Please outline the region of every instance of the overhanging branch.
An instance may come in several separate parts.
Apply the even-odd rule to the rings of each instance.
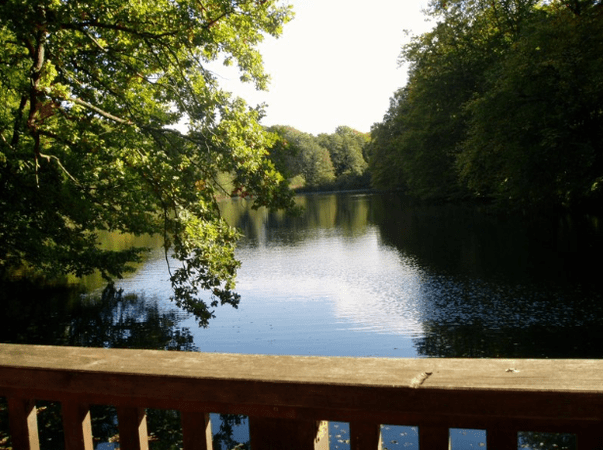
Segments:
[[[80,105],[84,107],[97,113],[106,118],[114,121],[121,124],[127,125],[131,125],[135,124],[132,121],[118,117],[93,105],[78,98],[69,98],[68,100],[72,102]]]

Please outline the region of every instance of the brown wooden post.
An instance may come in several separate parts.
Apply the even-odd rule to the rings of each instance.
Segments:
[[[8,398],[9,418],[9,423],[12,442],[12,447],[16,450],[39,450],[39,439],[37,423],[37,411],[34,400],[10,397]]]
[[[486,432],[487,450],[518,450],[518,435],[516,430],[501,428],[488,428]]]
[[[148,436],[146,414],[144,408],[126,407],[117,407],[120,450],[148,450]]]
[[[419,426],[419,450],[450,450],[450,436],[449,429],[445,427],[435,426]]]
[[[603,424],[593,426],[581,430],[576,433],[576,444],[577,450],[603,450]]]
[[[329,450],[329,421],[315,421],[316,432],[314,434],[314,450]]]
[[[61,404],[65,442],[65,450],[93,450],[93,440],[92,435],[90,414],[88,405],[69,401],[66,401]]]
[[[373,423],[360,421],[350,422],[350,446],[351,450],[381,450],[382,446],[381,437],[381,425],[377,423]]]
[[[280,419],[249,417],[249,426],[251,446],[254,450],[279,450],[283,449],[294,450],[329,450],[328,427],[328,422],[323,421]]]
[[[189,412],[183,411],[181,414],[181,421],[183,436],[183,450],[213,450],[211,425],[209,413],[200,412]]]

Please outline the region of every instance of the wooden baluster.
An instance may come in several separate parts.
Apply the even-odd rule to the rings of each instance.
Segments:
[[[330,447],[329,442],[329,421],[315,421],[315,427],[316,431],[314,433],[314,450],[329,450]]]
[[[518,435],[516,430],[501,428],[488,428],[486,432],[487,450],[518,450]]]
[[[118,407],[117,410],[118,419],[119,439],[121,450],[148,450],[148,436],[146,414],[144,408],[128,407]]]
[[[603,450],[603,424],[599,424],[597,425],[591,425],[590,427],[580,430],[576,435],[576,446],[577,450]]]
[[[37,423],[37,409],[33,400],[20,398],[8,397],[9,423],[12,442],[12,447],[16,450],[39,450],[39,439]]]
[[[419,426],[419,450],[443,450],[450,449],[450,434],[448,428],[437,426]]]
[[[355,421],[350,423],[350,446],[351,450],[381,450],[382,446],[381,437],[381,424],[370,423],[359,421]]]
[[[255,450],[279,450],[283,449],[294,450],[329,450],[328,427],[328,422],[322,421],[280,419],[249,417],[249,425],[251,448]]]
[[[90,414],[88,405],[69,401],[66,401],[61,404],[65,442],[65,450],[93,450],[93,440],[92,435]]]
[[[209,413],[200,412],[189,412],[181,411],[181,421],[183,436],[183,450],[213,450],[211,425]]]

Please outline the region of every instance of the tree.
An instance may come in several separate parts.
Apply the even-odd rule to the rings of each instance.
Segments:
[[[268,128],[269,132],[274,133],[277,137],[269,151],[269,157],[281,174],[290,180],[300,175],[302,170],[300,158],[300,149],[298,145],[295,145],[296,138],[301,132],[289,126],[276,125]]]
[[[338,126],[333,134],[322,134],[317,137],[322,146],[328,149],[335,168],[337,177],[347,173],[359,176],[363,174],[367,167],[367,163],[363,157],[363,148],[366,144],[368,140],[368,136],[349,127],[345,126]]]
[[[304,188],[328,188],[335,178],[334,168],[328,151],[320,145],[318,139],[312,135],[286,126],[272,126],[269,130],[277,134],[280,138],[272,148],[270,154],[279,167],[283,167],[283,171],[288,174],[289,179],[299,176],[303,177]]]
[[[537,205],[548,207],[594,205],[601,204],[603,193],[603,61],[600,56],[603,51],[603,10],[600,5],[582,1],[562,5],[556,2],[533,11],[529,21],[524,21],[521,34],[514,43],[513,50],[489,69],[489,85],[484,95],[477,97],[466,106],[471,116],[468,135],[463,143],[458,165],[466,182],[475,192],[526,207]]]
[[[379,189],[394,190],[406,190],[407,186],[403,171],[403,162],[404,156],[400,154],[398,140],[403,133],[402,119],[405,114],[404,109],[407,105],[406,101],[406,89],[402,88],[395,92],[390,101],[390,106],[384,117],[382,122],[374,124],[371,129],[371,138],[367,146],[367,152],[371,177],[371,184]]]
[[[369,150],[373,182],[376,187],[405,188],[412,196],[429,199],[467,197],[491,199],[508,208],[600,207],[603,196],[603,68],[600,56],[603,49],[603,10],[600,0],[587,0],[538,2],[534,0],[435,0],[430,3],[430,14],[437,22],[432,30],[414,38],[403,50],[401,60],[410,64],[408,85],[396,93],[383,123],[374,126]]]
[[[368,136],[349,127],[345,126],[338,126],[334,134],[320,134],[318,137],[318,143],[329,151],[330,158],[334,167],[338,186],[343,187],[360,187],[364,182],[363,177],[367,171],[368,165],[364,158],[363,153],[364,148],[368,141]]]
[[[411,195],[426,199],[445,199],[464,195],[464,190],[459,183],[455,163],[459,142],[464,138],[467,126],[464,104],[482,89],[484,72],[492,60],[496,59],[505,45],[504,33],[493,18],[497,16],[489,6],[491,2],[454,0],[449,2],[432,1],[430,14],[437,22],[431,31],[415,37],[403,49],[400,59],[401,63],[409,63],[409,80],[406,87],[397,94],[385,119],[389,126],[373,128],[373,138],[382,141],[387,135],[387,141],[396,155],[397,165],[383,164],[373,158],[384,153],[373,146],[371,163],[373,167],[382,166],[382,172],[372,179],[378,188],[392,184],[383,175],[400,180]]]
[[[143,248],[120,252],[104,251],[97,246],[96,231],[103,230],[164,235],[166,254],[179,261],[179,267],[169,271],[177,304],[194,313],[205,326],[217,304],[238,304],[234,281],[238,264],[233,255],[238,232],[221,219],[217,201],[218,195],[228,195],[216,181],[218,174],[229,172],[237,192],[252,196],[256,207],[290,208],[294,201],[285,181],[265,156],[272,139],[258,123],[262,112],[221,90],[208,64],[223,57],[226,64],[237,63],[243,80],[253,82],[258,89],[266,88],[267,78],[256,46],[266,34],[277,36],[291,16],[290,8],[276,5],[276,0],[157,0],[119,1],[1,0],[0,5],[0,261],[0,274],[4,278],[24,265],[50,275],[69,273],[83,275],[99,269],[108,278],[121,276],[141,256]],[[203,291],[210,292],[209,303],[202,299]]]

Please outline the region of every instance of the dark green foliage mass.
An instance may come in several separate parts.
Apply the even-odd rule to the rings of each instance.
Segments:
[[[461,175],[474,192],[519,202],[525,205],[572,205],[603,200],[603,75],[603,9],[599,6],[582,4],[581,14],[576,14],[571,8],[558,5],[534,10],[528,19],[524,21],[521,33],[513,43],[513,47],[489,73],[487,92],[467,103],[466,108],[470,116],[469,131],[462,145],[463,152],[458,162]]]
[[[429,13],[436,23],[432,30],[415,38],[403,48],[401,60],[409,64],[409,80],[406,86],[394,94],[390,108],[383,121],[373,127],[368,148],[373,182],[376,187],[403,189],[415,197],[430,199],[476,198],[494,200],[504,206],[544,208],[598,206],[603,200],[603,22],[603,6],[600,1],[538,2],[531,0],[454,0],[430,2]]]

